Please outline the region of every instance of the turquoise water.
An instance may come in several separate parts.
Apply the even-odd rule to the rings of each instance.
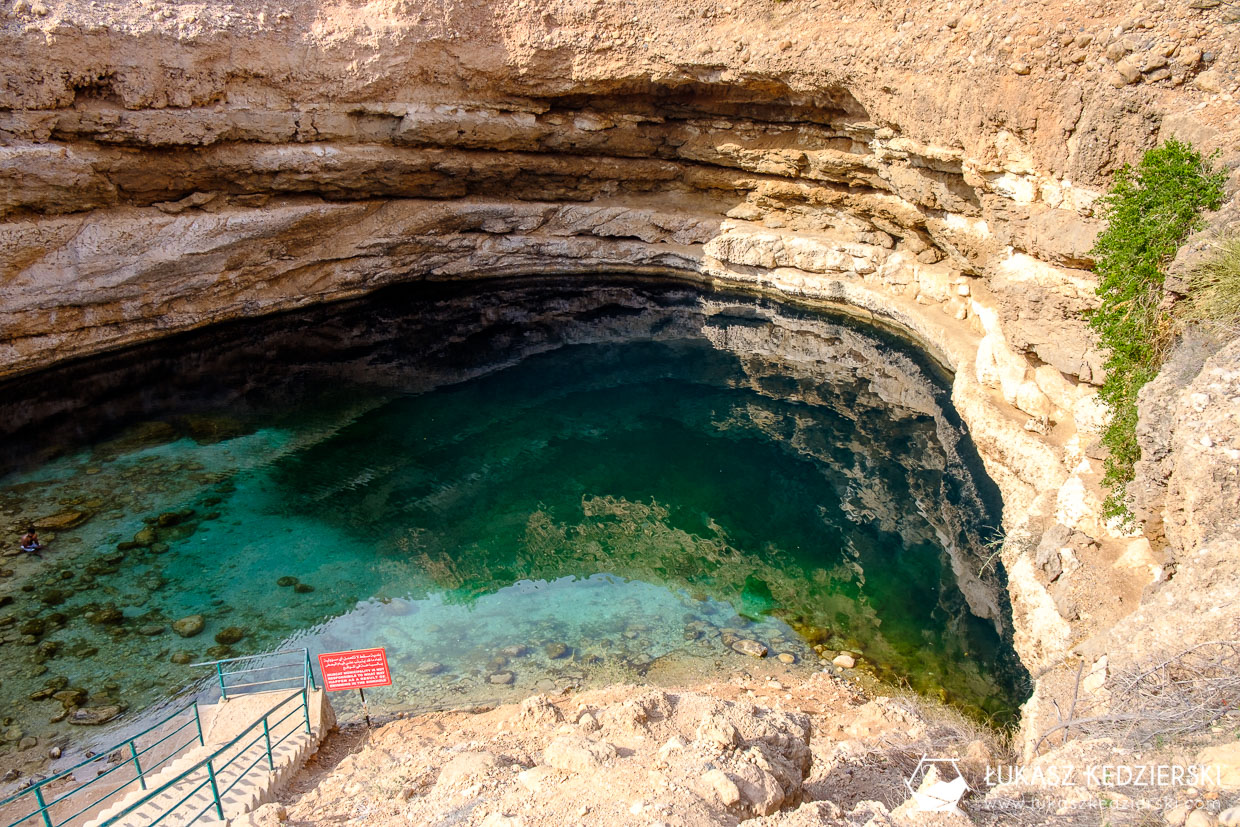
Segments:
[[[997,501],[947,403],[943,376],[912,349],[887,334],[842,319],[742,298],[636,284],[586,289],[567,282],[549,287],[501,286],[477,296],[418,290],[200,334],[67,367],[6,389],[27,404],[9,412],[0,517],[15,532],[23,522],[78,510],[85,522],[53,534],[44,561],[0,557],[13,574],[0,581],[0,638],[10,674],[0,685],[5,726],[42,739],[77,738],[82,730],[53,722],[62,705],[27,697],[56,676],[91,692],[90,706],[120,700],[134,711],[177,694],[202,673],[179,662],[305,646],[316,652],[382,645],[389,651],[396,683],[369,694],[373,709],[420,709],[510,699],[559,685],[684,679],[718,674],[741,658],[728,644],[750,638],[809,667],[843,649],[858,653],[862,669],[1004,721],[1023,698],[1025,676],[1010,649],[1001,581],[952,573],[978,571],[998,518]],[[192,613],[206,616],[205,633],[181,639],[169,624]],[[212,638],[225,627],[241,627],[245,637],[225,648]],[[30,620],[43,622],[36,635],[17,634]]]

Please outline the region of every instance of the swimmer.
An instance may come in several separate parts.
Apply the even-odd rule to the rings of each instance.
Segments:
[[[35,529],[32,525],[22,537],[20,543],[23,552],[40,556],[39,551],[44,548],[43,544],[39,540]]]

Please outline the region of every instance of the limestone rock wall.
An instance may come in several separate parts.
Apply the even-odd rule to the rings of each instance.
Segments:
[[[1073,669],[1073,646],[1103,633],[1135,608],[1159,566],[1114,567],[1131,540],[1099,518],[1101,358],[1080,315],[1093,305],[1093,205],[1116,167],[1171,133],[1237,156],[1237,44],[1219,7],[1187,2],[1010,5],[986,2],[929,4],[759,3],[550,0],[509,4],[408,0],[219,4],[172,2],[129,4],[15,0],[0,27],[6,77],[0,90],[0,376],[205,324],[354,295],[399,281],[568,272],[638,272],[733,284],[851,307],[909,330],[955,371],[954,400],[1005,500],[1006,551],[1018,651],[1041,681],[1026,719],[1032,730]]]

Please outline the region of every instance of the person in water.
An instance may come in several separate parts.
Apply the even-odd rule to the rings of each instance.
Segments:
[[[21,539],[21,550],[26,553],[33,554],[40,556],[39,551],[44,548],[43,544],[39,541],[35,528],[31,525]]]

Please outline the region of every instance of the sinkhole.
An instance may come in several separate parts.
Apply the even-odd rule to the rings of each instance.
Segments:
[[[0,583],[3,731],[55,741],[83,737],[49,687],[80,689],[72,704],[128,708],[126,715],[90,733],[96,737],[193,687],[203,674],[185,663],[304,646],[314,652],[385,646],[395,683],[370,695],[371,710],[414,710],[510,701],[550,688],[625,682],[681,683],[724,675],[756,647],[796,668],[821,669],[839,652],[853,652],[860,671],[944,700],[995,723],[1012,722],[1029,680],[1013,650],[1003,574],[991,555],[1002,504],[948,398],[949,375],[916,346],[891,331],[829,310],[677,283],[591,277],[396,287],[353,301],[220,326],[70,363],[0,387],[0,525],[8,527]],[[23,526],[38,522],[47,547],[41,560],[11,555]],[[202,614],[203,632],[183,638],[172,624]]]

